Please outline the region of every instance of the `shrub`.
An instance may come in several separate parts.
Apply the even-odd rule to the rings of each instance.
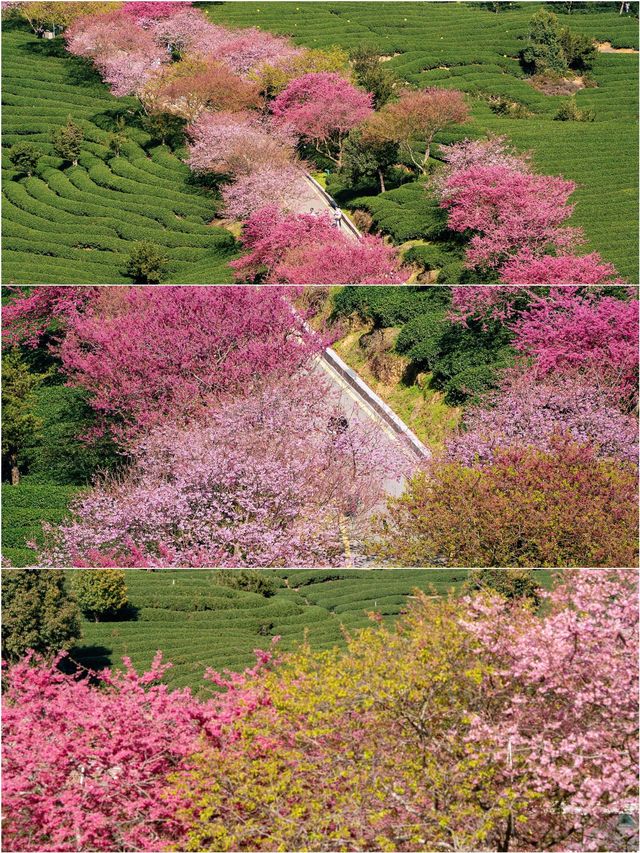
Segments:
[[[101,568],[99,569],[82,569],[71,573],[71,585],[76,599],[83,614],[97,622],[102,618],[113,616],[121,612],[128,604],[125,572],[119,569]]]
[[[157,246],[149,242],[143,242],[136,245],[130,255],[126,271],[135,283],[150,284],[158,284],[166,277],[168,269],[168,259],[165,253]]]
[[[77,604],[65,588],[65,574],[62,570],[13,569],[2,572],[2,659],[12,663],[24,657],[29,650],[48,656],[71,647],[80,636],[80,612]]]
[[[267,598],[273,596],[277,589],[277,585],[272,574],[259,571],[240,569],[232,570],[220,570],[216,571],[214,576],[216,583],[229,588],[234,589],[257,593]]]
[[[578,108],[575,97],[564,102],[557,111],[554,116],[554,120],[565,121],[572,121],[591,122],[595,120],[595,114],[593,110],[582,110]]]
[[[616,460],[597,460],[591,448],[557,440],[550,451],[511,449],[498,452],[492,464],[480,469],[455,462],[437,460],[411,480],[404,496],[388,501],[389,520],[380,524],[380,542],[371,545],[373,552],[401,565],[418,566],[444,564],[460,566],[533,566],[632,567],[637,565],[637,468]]]
[[[80,126],[69,116],[68,120],[66,125],[53,131],[51,138],[55,152],[64,160],[72,163],[73,166],[77,166],[82,142],[84,138],[84,134]]]
[[[509,600],[525,600],[535,607],[539,606],[541,599],[540,593],[541,589],[535,579],[531,570],[523,569],[472,569],[463,587],[464,592],[488,591],[495,592]]]
[[[37,165],[42,155],[39,149],[31,143],[27,142],[18,142],[12,146],[9,152],[9,158],[11,162],[19,171],[24,173],[28,176],[31,176]]]

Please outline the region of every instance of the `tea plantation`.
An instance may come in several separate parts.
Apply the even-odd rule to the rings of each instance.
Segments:
[[[158,649],[175,665],[167,672],[166,681],[173,687],[190,686],[197,690],[203,686],[202,675],[205,667],[238,670],[254,663],[253,648],[269,648],[273,635],[282,636],[277,649],[289,651],[306,638],[313,648],[322,649],[345,644],[343,630],[351,631],[371,625],[367,612],[380,612],[388,623],[395,620],[416,587],[430,594],[445,594],[451,588],[459,589],[467,575],[467,569],[452,570],[383,570],[365,571],[343,570],[284,570],[264,571],[277,585],[274,595],[267,597],[257,593],[230,589],[215,582],[213,571],[169,570],[154,572],[128,569],[126,576],[133,618],[127,621],[83,622],[81,641],[71,654],[76,661],[92,667],[120,664],[123,655],[129,655],[136,667],[147,667]],[[552,571],[537,572],[539,583],[549,586]]]
[[[134,98],[113,98],[90,65],[67,54],[61,40],[39,41],[26,26],[9,20],[3,30],[3,186],[4,196],[3,243],[3,283],[131,283],[125,269],[134,244],[148,240],[161,248],[169,261],[168,282],[181,283],[227,282],[233,280],[227,262],[236,255],[235,239],[227,230],[207,224],[216,216],[216,202],[211,194],[191,183],[190,170],[180,159],[180,152],[159,144],[139,126],[138,105]],[[84,140],[78,166],[68,166],[52,152],[51,132],[66,123],[69,116],[84,130]],[[11,166],[6,150],[17,141],[33,142],[43,154],[32,178],[19,173]],[[126,139],[119,156],[111,156],[108,145],[120,117]]]
[[[531,17],[543,3],[515,3],[495,14],[480,3],[380,3],[358,2],[290,3],[230,2],[200,5],[215,23],[259,27],[291,36],[297,43],[320,48],[338,44],[348,50],[360,44],[371,45],[388,59],[387,66],[413,85],[457,88],[469,94],[473,120],[435,139],[443,143],[490,133],[507,135],[520,150],[532,150],[535,171],[548,174],[560,174],[580,185],[572,197],[576,207],[571,223],[584,228],[588,241],[585,251],[597,250],[631,282],[638,282],[637,203],[638,142],[637,137],[637,54],[599,53],[591,74],[598,86],[581,90],[576,95],[577,107],[595,111],[595,122],[553,121],[553,116],[567,97],[544,95],[530,85],[517,58]],[[344,206],[367,208],[378,225],[397,242],[427,237],[435,214],[419,183],[411,183],[381,195],[355,199],[351,196],[338,197]],[[637,18],[619,15],[613,3],[610,11],[564,14],[560,3],[543,4],[557,13],[562,25],[618,48],[638,48]],[[490,94],[522,105],[531,114],[526,118],[512,118],[492,113],[487,100]]]

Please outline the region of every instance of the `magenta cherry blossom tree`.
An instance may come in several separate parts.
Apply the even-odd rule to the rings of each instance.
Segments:
[[[339,281],[345,284],[400,284],[408,279],[411,271],[402,266],[394,247],[371,235],[367,235],[359,241],[351,241],[344,233],[332,227],[329,215],[301,214],[282,215],[275,206],[269,206],[253,213],[245,224],[242,240],[249,253],[230,264],[241,281],[261,279],[269,283],[310,284],[331,284]]]
[[[537,258],[530,250],[525,249],[508,260],[500,269],[500,281],[510,285],[520,284],[624,284],[613,264],[605,263],[597,252],[583,256],[567,255],[552,256],[547,254]]]
[[[336,71],[305,74],[293,80],[272,102],[272,112],[278,121],[293,128],[299,136],[315,145],[319,152],[340,164],[344,139],[349,131],[366,119],[372,112],[372,95],[357,88]]]
[[[212,401],[227,395],[250,393],[254,380],[267,376],[288,377],[326,346],[326,339],[304,327],[302,317],[295,316],[285,295],[275,288],[207,287],[134,287],[120,293],[120,288],[100,288],[106,299],[115,298],[119,301],[107,311],[97,302],[90,310],[70,316],[68,331],[58,351],[70,383],[90,391],[90,404],[113,433],[123,440],[170,417],[178,422],[207,408]]]
[[[230,218],[239,219],[247,219],[256,211],[266,206],[275,205],[281,210],[292,210],[305,195],[307,188],[303,173],[299,167],[293,164],[280,166],[268,164],[259,170],[239,175],[234,182],[223,187],[221,193],[224,203],[224,214]]]

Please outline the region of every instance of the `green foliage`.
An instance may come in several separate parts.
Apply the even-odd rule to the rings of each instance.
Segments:
[[[591,110],[582,110],[578,108],[575,98],[571,98],[562,104],[554,116],[554,120],[565,121],[576,121],[591,122],[595,120],[595,113]]]
[[[18,660],[30,649],[44,655],[51,655],[60,650],[70,648],[80,636],[80,612],[77,604],[65,589],[65,572],[61,570],[17,569],[2,570],[2,659],[11,662]]]
[[[9,159],[16,169],[30,177],[35,170],[42,155],[40,151],[36,146],[29,142],[18,142],[12,146],[9,152]]]
[[[127,273],[136,283],[149,284],[158,284],[166,278],[168,271],[168,258],[159,247],[149,242],[143,242],[136,245],[131,253],[127,267]]]
[[[372,93],[374,97],[373,105],[376,110],[380,109],[393,95],[394,89],[399,83],[398,77],[393,71],[381,64],[379,53],[374,46],[360,45],[353,48],[349,54],[349,58],[355,79],[359,86]]]
[[[541,601],[541,587],[531,569],[485,569],[471,569],[469,576],[463,587],[465,591],[472,592],[485,590],[495,592],[508,599],[527,599],[533,607],[538,607]]]
[[[164,138],[177,152],[159,143],[162,137],[149,129],[134,98],[114,98],[88,63],[65,52],[63,44],[38,40],[21,22],[3,26],[3,145],[7,153],[3,158],[3,281],[19,284],[45,283],[56,284],[128,284],[132,280],[124,273],[134,243],[149,241],[160,247],[171,261],[170,281],[177,284],[223,283],[233,280],[227,262],[237,255],[236,240],[228,230],[208,224],[215,218],[218,204],[211,192],[195,184],[188,166],[181,161],[184,122],[172,118]],[[51,146],[51,132],[65,125],[69,114],[85,133],[78,167],[66,170]],[[42,154],[36,175],[28,177],[17,171],[7,156],[11,145],[25,140],[37,146]],[[112,134],[118,132],[127,137],[119,156],[113,156],[108,145]]]
[[[216,583],[231,589],[242,590],[259,594],[267,598],[274,595],[277,589],[274,575],[255,570],[240,569],[232,570],[218,570],[214,575]]]
[[[410,358],[418,369],[432,371],[432,387],[444,390],[446,402],[453,405],[475,398],[482,392],[496,385],[501,369],[510,365],[513,358],[513,352],[509,345],[509,333],[497,323],[492,329],[484,330],[478,325],[471,322],[468,327],[448,322],[445,309],[440,307],[435,310],[415,316],[402,328],[396,342],[396,351]]]
[[[450,290],[421,286],[409,286],[400,288],[380,287],[373,286],[367,287],[347,286],[334,293],[333,302],[333,318],[346,317],[354,313],[365,320],[372,320],[377,327],[388,327],[400,325],[423,313],[432,305],[447,305],[450,300]]]
[[[109,142],[109,151],[112,157],[120,157],[123,148],[128,141],[127,137],[123,132],[112,133]]]
[[[561,35],[557,17],[554,13],[541,9],[531,18],[528,43],[521,51],[521,57],[526,66],[536,73],[543,73],[548,70],[560,73],[566,70],[568,66],[561,39]]]
[[[391,142],[380,142],[364,138],[359,131],[355,130],[350,133],[343,146],[340,174],[350,186],[354,186],[363,182],[376,185],[379,181],[381,191],[385,191],[385,177],[389,167],[396,163],[398,158],[398,144]]]
[[[36,564],[36,554],[27,544],[33,541],[42,542],[42,523],[58,524],[66,517],[69,502],[78,490],[75,486],[33,483],[29,475],[22,479],[18,486],[2,489],[2,555],[5,560],[10,560],[13,566],[32,566]]]
[[[36,440],[43,423],[34,412],[35,391],[45,377],[30,372],[27,364],[18,350],[12,350],[3,357],[2,364],[2,453],[3,461],[8,467],[12,485],[17,485],[20,477],[20,469],[26,464],[25,448]]]
[[[71,162],[73,166],[77,165],[81,150],[81,145],[84,139],[84,134],[81,127],[69,116],[66,125],[56,129],[52,132],[51,137],[52,144],[55,151],[63,160]]]
[[[592,67],[597,51],[590,36],[573,32],[567,27],[561,27],[558,17],[554,13],[541,9],[531,18],[528,44],[521,50],[521,56],[525,65],[535,73],[555,72],[562,73],[569,69],[578,70],[587,70]]]
[[[116,616],[127,606],[128,600],[125,571],[118,569],[82,569],[71,572],[71,586],[79,606],[84,616],[97,622],[104,618]]]

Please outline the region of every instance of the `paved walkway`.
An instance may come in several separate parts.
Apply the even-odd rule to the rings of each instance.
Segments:
[[[304,177],[307,190],[304,195],[291,205],[295,213],[316,213],[329,212],[329,214],[333,214],[334,209],[331,204],[331,197],[313,180],[309,174],[305,172]],[[349,239],[356,242],[359,238],[358,230],[349,222],[344,213],[340,223],[340,231]]]

